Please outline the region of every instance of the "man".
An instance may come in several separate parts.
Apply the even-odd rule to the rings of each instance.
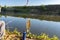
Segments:
[[[5,33],[5,22],[4,21],[0,21],[0,40],[4,37]]]

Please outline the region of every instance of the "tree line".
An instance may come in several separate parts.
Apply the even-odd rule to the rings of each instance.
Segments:
[[[11,12],[20,13],[33,14],[46,15],[60,15],[60,5],[42,5],[40,6],[17,6],[9,7],[5,8],[7,7],[2,7],[2,12]]]

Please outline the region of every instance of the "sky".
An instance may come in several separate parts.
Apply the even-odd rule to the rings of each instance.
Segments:
[[[60,4],[60,0],[29,0],[28,6],[37,6],[42,5],[46,5],[53,4],[51,5],[56,4]],[[26,0],[0,0],[0,5],[2,6],[6,5],[7,6],[22,6],[26,5]]]

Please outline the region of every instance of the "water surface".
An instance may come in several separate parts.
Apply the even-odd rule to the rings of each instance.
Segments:
[[[58,35],[56,36],[60,37],[60,22],[48,21],[44,20],[34,19],[30,18],[31,24],[30,33],[31,31],[34,35],[35,34],[39,35],[41,33],[45,33],[49,35],[49,36]],[[6,24],[6,29],[10,29],[12,31],[16,28],[19,30],[17,31],[24,32],[26,29],[26,22],[28,18],[17,17],[7,16],[2,16],[1,15],[0,20],[4,20]]]

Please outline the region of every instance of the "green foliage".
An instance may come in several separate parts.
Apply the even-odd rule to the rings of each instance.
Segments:
[[[59,40],[58,37],[54,35],[52,39],[51,37],[51,40]]]
[[[44,6],[46,5],[42,5],[40,6],[41,10],[43,10],[44,11],[48,9]]]
[[[18,29],[16,27],[15,30],[14,29],[13,34],[17,34],[19,36],[22,34],[16,30]]]
[[[27,36],[27,38],[30,38],[30,39],[36,39],[36,40],[59,40],[59,38],[57,36],[54,35],[51,39],[47,34],[44,33],[41,33],[40,35],[36,35],[31,33],[30,31],[29,33],[28,32],[26,36]],[[9,39],[14,39],[15,40],[15,38],[17,39],[20,40],[22,36],[21,36],[22,34],[21,33],[17,31],[17,28],[12,32],[9,31],[9,30],[6,30],[6,32],[8,36],[7,38],[9,38]],[[12,36],[9,38],[9,35]],[[15,38],[13,38],[15,34]],[[6,38],[4,40],[6,40]],[[11,37],[13,37],[11,38]],[[5,36],[6,37],[6,36]]]
[[[48,37],[49,36],[44,33],[41,34],[41,35],[37,37],[38,39],[43,40],[50,40],[50,38]]]
[[[38,36],[31,33],[27,34],[27,37],[32,39],[33,37],[33,39],[42,40],[58,40],[60,39],[56,36],[53,36],[51,39],[47,34],[43,33],[42,33],[39,35]]]
[[[31,38],[35,38],[36,40],[37,36],[38,35],[35,35],[29,32],[29,34],[27,34],[27,37],[33,39]]]

